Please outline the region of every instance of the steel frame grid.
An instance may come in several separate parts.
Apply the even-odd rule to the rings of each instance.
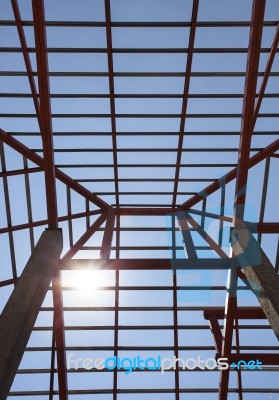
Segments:
[[[186,118],[239,118],[241,114],[232,113],[228,114],[190,114],[186,112],[188,98],[243,98],[246,94],[192,94],[188,92],[190,79],[197,77],[244,77],[248,79],[252,76],[252,72],[240,73],[235,72],[227,73],[214,72],[196,73],[191,71],[191,56],[197,53],[221,54],[240,53],[248,53],[250,49],[238,48],[194,48],[194,28],[209,27],[251,27],[250,22],[204,22],[196,21],[198,9],[198,1],[193,2],[192,22],[131,22],[117,22],[111,21],[109,0],[105,0],[106,22],[43,21],[42,1],[33,1],[34,9],[41,7],[41,16],[34,17],[34,21],[22,21],[16,0],[12,2],[13,8],[15,15],[15,21],[1,21],[0,26],[17,26],[22,48],[2,47],[0,52],[19,53],[23,51],[27,73],[2,71],[1,76],[28,76],[32,95],[21,93],[2,93],[0,97],[33,97],[36,114],[2,113],[1,117],[17,118],[21,117],[38,118],[43,137],[48,131],[47,143],[44,148],[44,158],[35,155],[43,149],[31,149],[14,140],[16,136],[36,136],[31,132],[15,132],[8,134],[1,130],[0,136],[3,141],[24,156],[23,170],[7,171],[4,166],[1,176],[6,187],[5,192],[8,224],[7,228],[1,228],[0,233],[9,233],[11,239],[14,230],[29,229],[31,245],[33,248],[33,227],[49,224],[53,227],[57,227],[57,222],[68,221],[69,227],[69,239],[71,248],[62,260],[70,258],[83,247],[88,238],[97,231],[104,231],[104,240],[100,249],[105,259],[109,258],[110,249],[116,249],[116,259],[120,259],[120,252],[126,247],[120,245],[120,233],[123,229],[120,223],[122,215],[166,215],[182,209],[187,211],[201,200],[203,201],[203,210],[201,227],[192,219],[194,230],[203,233],[206,214],[206,198],[220,188],[220,183],[227,184],[244,171],[236,164],[187,164],[181,164],[181,152],[205,151],[238,152],[235,148],[209,149],[183,149],[184,126]],[[116,229],[108,221],[106,229],[99,227],[114,210],[99,197],[111,192],[96,192],[92,193],[79,184],[87,182],[84,178],[74,180],[56,168],[66,168],[111,167],[110,164],[94,164],[90,165],[58,164],[54,165],[53,152],[69,152],[69,149],[53,149],[51,142],[53,136],[73,135],[66,132],[54,132],[41,126],[41,118],[49,124],[52,118],[68,118],[67,114],[50,114],[50,111],[44,111],[40,115],[38,97],[42,108],[54,98],[78,97],[110,98],[111,114],[76,114],[71,117],[111,118],[112,132],[103,135],[112,135],[112,149],[114,160],[113,164],[115,189],[115,195]],[[116,136],[127,136],[126,132],[118,132],[116,128],[117,118],[179,118],[181,123],[180,133],[174,132],[140,132],[141,135],[179,135],[177,158],[176,164],[123,164],[117,162],[117,154],[127,151],[116,146]],[[172,192],[152,192],[159,196],[173,194],[172,206],[167,204],[165,209],[159,204],[124,204],[119,201],[119,196],[132,194],[146,196],[152,195],[151,191],[123,192],[119,191],[119,183],[125,180],[118,177],[119,167],[126,168],[144,167],[151,169],[157,167],[163,168],[175,167],[175,178],[170,180],[176,189]],[[120,28],[139,27],[143,28],[150,27],[187,27],[191,29],[189,44],[188,48],[142,49],[135,48],[123,49],[113,47],[111,28]],[[107,39],[107,49],[58,48],[47,48],[43,38],[39,38],[35,48],[27,47],[23,27],[34,26],[35,30],[43,32],[47,26],[72,27],[106,27]],[[186,73],[122,73],[113,71],[113,55],[119,53],[171,54],[188,53]],[[32,203],[30,199],[29,174],[45,170],[46,178],[46,186],[54,187],[54,174],[67,186],[67,216],[58,217],[55,210],[56,194],[48,192],[48,205],[53,204],[52,212],[50,208],[47,220],[32,222]],[[108,55],[108,73],[103,73],[63,73],[48,72],[46,64],[47,54],[52,53],[103,53]],[[114,92],[114,77],[185,77],[184,94],[119,94]],[[47,85],[46,80],[54,75],[59,76],[85,76],[110,77],[110,94],[53,94],[46,90],[44,95],[42,85]],[[182,114],[116,114],[114,100],[118,98],[178,98],[183,99]],[[179,171],[181,167],[187,168],[193,166],[201,168],[225,166],[229,168],[235,167],[220,179],[206,177],[203,181],[212,181],[211,185],[205,188],[201,193],[185,192],[177,192],[179,182],[187,182],[187,179],[180,178]],[[22,174],[25,178],[26,195],[28,206],[28,223],[14,226],[10,214],[7,181],[8,177]],[[246,150],[246,168],[251,168],[261,161],[266,160],[267,166],[263,185],[260,217],[258,225],[264,233],[278,233],[277,223],[264,223],[264,217],[268,180],[269,160],[279,148],[279,141],[277,140],[265,148],[251,148],[250,150],[259,152],[250,158]],[[277,113],[259,113],[262,98],[279,97],[276,93],[264,93],[269,76],[277,77],[279,73],[270,71],[277,50],[279,35],[277,21],[263,21],[262,26],[277,27],[272,48],[260,48],[260,54],[268,52],[269,56],[265,71],[256,73],[258,77],[263,77],[259,93],[252,96],[257,99],[253,123],[254,127],[257,117],[278,117]],[[54,368],[53,357],[50,372],[51,380],[49,398],[58,393],[53,390],[53,380],[54,372],[64,377],[59,383],[60,389],[59,398],[66,399],[67,395],[65,367],[58,364],[58,369]],[[119,290],[126,289],[119,286],[119,267],[112,263],[111,268],[115,268],[117,276],[115,290],[115,325],[111,328],[115,331],[114,354],[118,351],[118,336]],[[71,208],[70,193],[72,189],[85,197],[87,211],[73,214]],[[87,232],[74,244],[73,238],[72,219],[86,217]],[[29,54],[41,52],[44,66],[39,68],[37,73],[32,71]],[[62,340],[62,344],[57,345],[58,357],[64,357],[65,347],[63,340],[64,328],[63,323],[56,329]],[[181,393],[187,393],[190,391],[179,387],[179,375],[176,371],[175,395],[178,400]],[[176,209],[176,198],[178,194],[183,195],[189,194],[190,198]],[[125,390],[117,389],[117,373],[114,372],[113,399],[117,399],[117,393],[125,393]],[[14,278],[1,282],[1,286],[17,283],[15,259],[13,265]],[[219,249],[223,237],[219,236],[218,245],[206,234],[212,249]],[[136,268],[149,269],[147,260],[138,260],[135,264]],[[238,386],[239,399],[244,398],[242,393],[255,392],[251,389]],[[234,390],[226,388],[226,383],[220,391],[221,400]],[[144,152],[171,152],[172,149],[149,148]],[[38,96],[34,83],[34,76],[38,76],[41,85]],[[221,204],[221,222],[227,217],[223,215],[225,193],[223,192]],[[89,149],[74,149],[75,152],[100,152],[98,148]],[[192,390],[198,393],[216,393],[217,389]],[[28,168],[26,158],[36,163],[39,168]],[[101,214],[90,228],[90,215]],[[171,393],[171,390],[149,390],[149,393]],[[170,288],[176,300],[176,275],[174,275],[174,287]],[[61,284],[57,280],[58,286],[52,290],[61,296]],[[89,202],[99,206],[100,210],[90,211]],[[112,233],[116,233],[116,247],[111,247]],[[263,0],[254,0],[254,7],[263,6]],[[177,315],[174,319],[174,336],[178,329]],[[63,316],[63,303],[54,307],[54,315],[60,307]],[[97,132],[81,132],[82,135],[97,136]],[[192,136],[204,135],[204,132],[188,132]],[[163,261],[157,259],[157,270],[162,268]],[[173,310],[175,316],[179,308],[175,300]],[[137,388],[126,393],[145,393]],[[142,178],[143,182],[159,181],[151,178]],[[241,113],[245,123],[249,123],[245,113]],[[207,135],[222,135],[217,132],[208,132]],[[173,350],[178,354],[178,340]],[[228,132],[229,135],[239,135],[239,132]],[[137,179],[128,178],[126,181],[137,182]],[[267,135],[263,132],[255,132],[255,135]],[[181,248],[173,245],[173,252]],[[238,344],[236,350],[238,351],[243,348]],[[213,291],[222,289],[217,287],[212,287]],[[87,391],[87,393],[98,393],[98,391]],[[170,268],[167,261],[164,268]],[[139,151],[139,149],[129,149],[129,151]],[[82,394],[77,389],[74,394]],[[42,21],[36,26],[39,17]],[[261,324],[250,329],[257,327],[261,330]],[[133,131],[130,135],[139,135]],[[11,244],[11,256],[14,251]],[[36,395],[35,391],[27,395]],[[132,248],[136,251],[140,246]],[[276,135],[272,130],[269,134]],[[278,250],[276,264],[278,264]],[[23,395],[20,391],[16,395]],[[49,161],[48,171],[46,166]],[[264,391],[258,390],[258,394]]]

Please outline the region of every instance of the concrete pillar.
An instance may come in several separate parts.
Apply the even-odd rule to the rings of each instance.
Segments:
[[[11,386],[20,363],[33,328],[41,306],[46,294],[53,276],[55,268],[59,260],[63,245],[62,232],[59,230],[46,230],[42,234],[21,276],[0,317],[0,400],[6,400]]]
[[[233,252],[236,257],[239,264],[242,268],[247,278],[248,283],[255,294],[276,336],[279,340],[279,277],[267,256],[261,248],[256,240],[248,229],[232,229],[231,234],[231,241]]]

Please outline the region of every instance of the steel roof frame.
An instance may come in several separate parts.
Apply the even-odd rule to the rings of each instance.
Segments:
[[[179,387],[179,369],[175,369],[175,389],[118,389],[118,371],[113,372],[113,390],[68,390],[67,379],[66,356],[65,331],[70,329],[64,326],[63,315],[66,310],[77,311],[78,307],[63,307],[62,290],[72,290],[62,287],[60,274],[63,269],[82,269],[94,261],[72,259],[80,250],[88,248],[100,250],[100,260],[94,262],[96,267],[114,270],[116,279],[113,287],[103,289],[115,291],[114,306],[103,308],[114,312],[115,322],[114,326],[101,326],[95,329],[109,329],[115,331],[114,344],[111,348],[116,356],[126,347],[119,346],[118,331],[125,329],[172,329],[174,336],[174,345],[170,348],[178,358],[180,349],[195,349],[195,346],[179,346],[178,329],[208,329],[207,325],[185,326],[178,323],[178,311],[199,309],[178,306],[177,298],[178,286],[176,272],[171,287],[124,287],[119,280],[121,270],[167,270],[175,268],[168,259],[125,259],[120,256],[120,250],[130,248],[120,244],[120,232],[152,230],[156,232],[163,228],[123,228],[120,222],[123,216],[172,216],[172,223],[173,259],[176,250],[182,247],[175,244],[175,216],[180,215],[179,225],[183,224],[185,214],[183,238],[188,259],[177,262],[177,269],[186,267],[201,269],[207,267],[233,270],[227,264],[229,259],[222,249],[222,236],[216,242],[204,231],[204,218],[209,217],[222,221],[236,222],[244,219],[245,193],[249,169],[265,160],[266,164],[259,221],[248,221],[247,226],[261,234],[278,234],[278,222],[264,222],[268,181],[271,157],[278,157],[279,139],[264,147],[251,147],[252,135],[279,135],[274,131],[254,131],[257,118],[278,118],[279,113],[259,112],[263,98],[279,98],[279,93],[265,93],[269,77],[279,77],[279,72],[270,71],[275,57],[278,52],[279,32],[279,21],[264,21],[264,10],[265,0],[253,0],[252,21],[197,21],[199,1],[193,0],[192,19],[188,22],[116,22],[111,20],[110,0],[104,0],[105,22],[65,21],[45,21],[43,0],[32,0],[34,21],[22,21],[17,0],[11,0],[15,21],[0,21],[0,26],[13,26],[17,28],[21,47],[0,47],[0,53],[23,53],[26,71],[1,71],[0,76],[13,77],[28,77],[31,93],[0,93],[1,98],[32,98],[36,113],[1,113],[1,118],[31,118],[37,120],[42,138],[42,148],[31,148],[16,140],[17,136],[38,136],[37,132],[6,132],[0,128],[1,162],[7,220],[7,226],[0,229],[0,234],[8,233],[12,264],[12,279],[0,281],[0,287],[15,285],[18,279],[14,249],[13,231],[28,229],[32,249],[34,245],[34,227],[47,225],[52,229],[57,229],[59,222],[68,222],[70,250],[63,257],[53,280],[52,290],[54,306],[41,311],[54,311],[53,327],[35,327],[34,331],[53,330],[52,347],[45,347],[43,351],[52,351],[50,369],[39,371],[50,375],[50,392],[13,392],[17,396],[41,394],[48,395],[50,400],[56,395],[63,400],[67,400],[69,394],[92,394],[109,393],[117,400],[117,393],[175,393],[176,400],[180,399],[180,393],[219,393],[219,400],[226,400],[229,393],[238,392],[239,400],[243,400],[243,393],[278,393],[279,389],[262,389],[242,388],[241,371],[238,371],[238,389],[228,389],[229,369],[220,373],[220,388],[186,389]],[[159,310],[173,312],[173,325],[155,326],[119,326],[119,313],[125,309],[119,306],[119,294],[121,290],[172,290],[173,306],[169,308],[159,307],[142,307],[143,311]],[[128,28],[133,27],[190,28],[188,48],[114,48],[112,28]],[[52,118],[109,118],[112,132],[77,132],[85,136],[111,136],[112,148],[54,148],[53,137],[72,136],[75,132],[56,132],[52,127]],[[222,136],[224,132],[187,132],[187,118],[238,118],[242,117],[241,132],[233,131],[224,134],[240,137],[240,147],[206,148],[183,148],[185,133],[190,136],[214,135]],[[114,72],[113,54],[187,54],[186,72]],[[232,274],[223,325],[219,326],[216,315],[211,316],[211,329],[216,333],[218,350],[222,356],[229,358],[233,349],[241,356],[246,347],[239,344],[238,330],[248,327],[238,323],[238,312],[236,298],[237,276]],[[48,48],[47,43],[46,27],[103,27],[106,32],[106,48]],[[121,94],[115,92],[115,77],[143,77],[156,78],[179,77],[185,79],[183,94]],[[250,44],[248,48],[196,48],[194,44],[196,28],[250,27]],[[107,54],[108,72],[56,72],[48,70],[48,57],[49,53],[84,53]],[[192,72],[192,57],[197,54],[247,54],[247,72]],[[49,77],[109,77],[109,93],[92,94],[80,93],[51,93],[49,86]],[[182,109],[180,114],[135,113],[129,114],[116,112],[116,99],[158,99],[170,98],[182,100]],[[197,94],[189,93],[190,81],[196,77],[245,77],[245,94]],[[110,113],[75,114],[51,113],[51,102],[52,98],[108,98],[110,103]],[[117,118],[165,118],[180,119],[179,132],[117,132]],[[28,224],[13,225],[11,216],[8,177],[24,175],[27,204]],[[242,113],[204,113],[194,114],[187,111],[188,99],[238,98],[243,100]],[[178,148],[123,148],[117,145],[117,136],[134,136],[178,136]],[[44,172],[47,203],[47,219],[33,222],[29,174]],[[176,154],[176,164],[145,164],[119,163],[118,154],[127,152],[172,152]],[[54,153],[72,153],[112,152],[113,164],[55,164]],[[182,152],[205,152],[238,152],[238,164],[232,163],[182,163]],[[121,178],[119,168],[174,168],[174,178]],[[226,166],[228,171],[220,178],[181,178],[180,169],[191,167],[202,168]],[[173,191],[123,191],[119,185],[123,182],[172,182]],[[84,178],[74,179],[60,169],[95,168],[113,168],[113,178]],[[171,204],[123,204],[120,197],[124,195],[149,196],[171,196]],[[225,186],[236,178],[235,217],[224,216]],[[23,169],[6,170],[4,143],[23,156]],[[59,216],[57,210],[56,179],[66,185],[67,195],[67,215]],[[219,216],[206,212],[206,198],[220,189],[222,193]],[[71,202],[71,190],[84,197],[86,212],[73,213]],[[114,182],[114,191],[91,191],[81,184],[91,182]],[[263,27],[276,27],[272,47],[261,47],[261,38]],[[200,192],[183,191],[179,189],[179,182],[211,182]],[[72,222],[76,218],[86,218],[86,231],[75,243]],[[213,261],[209,259],[198,259],[197,250],[213,249],[221,258]],[[84,246],[96,231],[104,232],[102,246]],[[28,47],[23,27],[34,27],[36,47]],[[198,233],[207,241],[208,246],[194,246],[191,234],[192,230]],[[264,53],[269,55],[264,72],[258,70],[259,57]],[[131,250],[166,249],[162,246],[131,246]],[[33,71],[30,58],[31,53],[36,53],[37,71]],[[99,196],[114,195],[116,201],[111,205]],[[249,329],[271,329],[266,325],[248,325]],[[59,376],[59,393],[54,388],[54,373]],[[199,225],[191,215],[199,212],[203,220]],[[180,204],[177,199],[178,194],[191,197]],[[251,346],[250,350],[268,350],[269,346]],[[203,211],[191,209],[202,200]],[[260,89],[256,94],[257,77],[262,77]],[[256,310],[250,308],[245,311],[250,319]],[[236,346],[232,346],[232,331],[236,332]],[[17,373],[39,373],[30,368]],[[212,286],[211,290],[225,290],[225,286]],[[217,328],[224,328],[222,343]],[[116,249],[116,259],[110,259],[110,252]],[[279,249],[278,245],[276,267],[278,273],[279,259]],[[112,236],[116,234],[116,244],[112,246]],[[82,326],[73,326],[73,330],[83,330]],[[28,346],[25,351],[40,351]],[[195,290],[206,290],[207,286],[201,286]],[[90,210],[90,204],[95,206],[98,210]],[[38,77],[38,92],[34,78]],[[30,167],[28,160],[38,166]],[[98,218],[92,223],[90,215]],[[55,352],[57,356],[57,369],[55,365]],[[250,151],[258,152],[251,156]],[[126,346],[127,351],[133,347]]]

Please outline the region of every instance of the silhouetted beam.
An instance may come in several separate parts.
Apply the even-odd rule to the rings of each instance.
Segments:
[[[95,259],[80,259],[62,260],[60,264],[61,269],[105,269],[134,270],[148,270],[189,269],[193,270],[198,269],[222,269],[220,270],[231,268],[232,263],[230,259],[221,259],[206,258],[197,260],[183,259],[111,259],[104,262],[103,260]]]
[[[33,328],[40,309],[48,289],[56,267],[58,263],[63,246],[62,233],[58,230],[45,230],[41,236],[17,284],[0,317],[0,400],[6,400],[11,386]]]

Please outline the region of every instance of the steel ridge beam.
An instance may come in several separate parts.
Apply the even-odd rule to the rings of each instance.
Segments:
[[[113,161],[113,166],[115,182],[114,181],[115,191],[115,200],[117,207],[119,204],[119,194],[118,171],[117,143],[116,136],[116,121],[115,102],[114,77],[113,59],[112,48],[112,42],[111,19],[110,0],[104,0],[105,11],[106,31],[107,52],[108,70],[109,82],[110,104],[111,118],[110,116],[111,123],[112,139]]]
[[[190,34],[189,32],[188,52],[184,84],[183,99],[181,113],[179,134],[178,143],[177,153],[174,182],[172,203],[172,207],[175,207],[176,203],[178,186],[182,153],[183,143],[185,128],[186,116],[188,101],[188,97],[190,85],[190,79],[192,67],[193,54],[195,37],[196,29],[197,18],[198,14],[199,0],[193,0],[191,23]]]
[[[47,209],[49,225],[49,229],[56,229],[58,225],[57,216],[57,203],[55,177],[55,167],[53,147],[52,124],[50,94],[48,70],[47,45],[44,10],[44,5],[43,0],[32,0],[32,5],[34,24],[34,31],[36,50],[36,55],[38,75],[39,97],[40,104],[39,115],[40,126],[43,146],[44,169],[45,175],[45,186],[47,202]],[[26,48],[24,46],[22,50],[26,52]]]

